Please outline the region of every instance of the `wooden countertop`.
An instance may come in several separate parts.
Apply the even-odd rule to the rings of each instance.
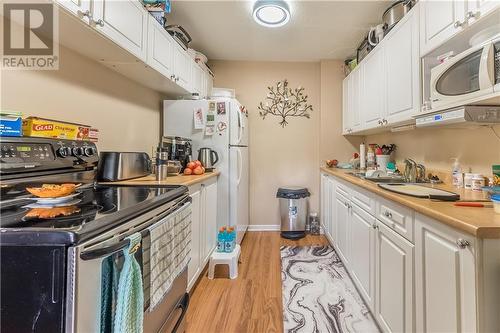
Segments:
[[[147,176],[124,181],[114,182],[99,182],[102,184],[111,184],[118,185],[122,184],[127,185],[134,185],[138,186],[145,185],[179,185],[190,186],[202,182],[209,179],[213,177],[217,177],[220,173],[218,170],[213,172],[208,172],[202,175],[184,175],[170,176],[165,180],[157,181],[154,174]]]
[[[496,214],[492,207],[492,203],[485,202],[486,207],[482,208],[468,207],[455,207],[453,202],[441,202],[397,194],[380,188],[376,183],[362,179],[349,174],[352,170],[321,167],[321,171],[330,174],[374,193],[389,200],[396,202],[448,225],[473,235],[479,238],[495,238],[500,239],[500,214]],[[433,187],[457,193],[461,196],[460,201],[488,199],[486,193],[456,188],[448,184],[440,184]]]

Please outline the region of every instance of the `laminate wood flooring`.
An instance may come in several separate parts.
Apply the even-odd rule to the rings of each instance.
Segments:
[[[298,241],[293,241],[282,239],[279,232],[247,232],[241,245],[242,251],[240,257],[239,274],[237,279],[233,280],[228,279],[228,270],[223,266],[216,266],[214,280],[208,280],[205,271],[191,295],[191,301],[186,316],[186,333],[237,333],[256,332],[260,333],[283,332],[283,323],[280,246],[285,245],[307,246],[318,245],[328,245],[327,239],[323,236],[314,236],[310,235]]]

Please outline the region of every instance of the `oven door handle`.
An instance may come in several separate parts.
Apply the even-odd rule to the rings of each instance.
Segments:
[[[179,328],[179,327],[183,321],[184,318],[187,311],[187,309],[189,305],[190,297],[188,293],[185,293],[184,297],[183,298],[179,303],[176,308],[180,308],[182,312],[175,325],[172,330],[172,333],[176,333]]]
[[[80,258],[85,261],[89,260],[93,260],[109,256],[121,251],[131,244],[129,239],[123,239],[117,243],[107,247],[95,249],[96,250],[85,251],[80,254]]]

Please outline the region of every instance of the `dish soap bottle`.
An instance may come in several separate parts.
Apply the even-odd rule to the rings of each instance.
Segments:
[[[462,170],[460,164],[458,160],[458,158],[452,158],[454,161],[452,169],[452,182],[453,186],[461,188],[463,187],[463,181],[464,183]]]

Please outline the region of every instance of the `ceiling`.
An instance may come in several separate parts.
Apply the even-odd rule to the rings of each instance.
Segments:
[[[189,46],[202,52],[210,59],[215,60],[293,61],[317,61],[321,59],[342,59],[355,54],[355,50],[371,26],[380,23],[383,11],[391,4],[387,1],[289,1],[292,18],[286,26],[278,28],[266,28],[253,21],[252,14],[253,1],[199,1],[173,0],[172,5],[172,13],[167,17],[168,24],[179,24],[187,29],[194,41]]]

